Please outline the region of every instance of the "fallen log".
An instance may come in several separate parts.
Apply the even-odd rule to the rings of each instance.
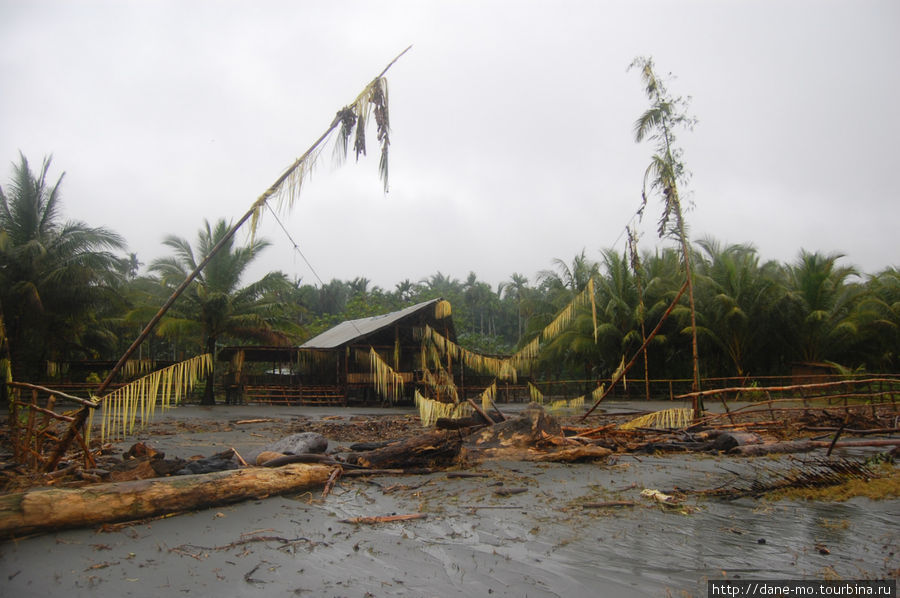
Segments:
[[[427,514],[423,513],[414,513],[412,514],[407,514],[380,516],[362,516],[339,520],[341,523],[364,524],[372,524],[392,522],[414,520],[427,518]]]
[[[0,496],[0,538],[8,538],[69,528],[140,519],[171,513],[194,510],[324,485],[333,469],[325,465],[293,464],[276,469],[255,468],[95,485],[76,489],[38,489]]]
[[[582,446],[578,447],[567,448],[552,452],[537,454],[530,456],[528,460],[538,462],[569,462],[584,461],[603,460],[609,457],[613,453],[610,449],[598,446]]]
[[[383,469],[422,467],[429,467],[437,465],[447,465],[457,460],[462,444],[462,438],[457,431],[435,431],[392,443],[382,448],[358,453],[349,453],[345,459],[348,463],[368,468]]]
[[[900,439],[846,440],[835,442],[807,440],[802,440],[767,443],[751,445],[737,446],[729,450],[729,454],[736,454],[746,456],[755,456],[778,453],[809,452],[817,448],[830,448],[833,443],[834,448],[875,447],[893,447],[900,446]]]
[[[494,490],[494,495],[502,497],[507,497],[527,492],[528,488],[520,487],[518,488],[501,488],[495,491]]]
[[[438,418],[435,423],[435,428],[441,430],[459,430],[468,428],[477,427],[485,425],[484,421],[480,418],[472,417],[468,417],[455,419],[447,418]]]
[[[754,444],[736,446],[730,449],[727,453],[745,456],[759,456],[777,453],[796,453],[809,452],[818,447],[812,441],[806,440],[798,440],[796,441],[772,442],[768,443]]]
[[[633,501],[606,501],[602,502],[592,502],[581,504],[582,509],[596,509],[618,507],[632,507],[637,505],[637,503]]]

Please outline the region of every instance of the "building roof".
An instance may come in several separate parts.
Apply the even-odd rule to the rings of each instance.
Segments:
[[[397,322],[429,308],[433,311],[435,305],[442,299],[433,299],[391,313],[375,316],[345,321],[309,340],[300,346],[301,349],[332,349],[361,340],[392,325]]]

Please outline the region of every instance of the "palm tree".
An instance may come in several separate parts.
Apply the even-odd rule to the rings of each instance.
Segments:
[[[638,292],[637,278],[631,270],[627,256],[607,248],[603,252],[603,267],[606,273],[600,277],[597,291],[598,333],[598,343],[602,352],[604,362],[610,374],[624,357],[629,358],[634,351],[644,343],[641,331],[641,298]]]
[[[201,338],[205,351],[213,355],[214,367],[217,343],[220,339],[229,338],[279,344],[287,342],[292,331],[290,315],[274,293],[291,285],[280,271],[270,273],[254,283],[241,287],[241,278],[248,267],[270,243],[258,238],[245,247],[235,247],[232,239],[228,240],[191,284],[171,314],[161,321],[158,333],[165,336],[189,333]],[[207,220],[197,236],[196,253],[189,242],[177,236],[167,236],[163,243],[174,251],[174,256],[153,260],[149,269],[160,276],[162,284],[173,287],[182,282],[198,263],[196,256],[205,256],[229,233],[230,225],[222,218],[212,228]],[[209,375],[201,404],[212,406],[215,402],[213,390],[214,369]]]
[[[526,295],[529,290],[527,277],[519,273],[513,273],[508,282],[501,283],[497,293],[502,295],[504,299],[514,301],[516,305],[516,342],[521,340],[525,318],[523,310],[523,306],[526,299]]]
[[[119,277],[117,270],[122,260],[112,253],[125,247],[123,238],[106,228],[89,226],[81,221],[61,221],[61,185],[64,173],[53,183],[48,176],[52,158],[46,157],[39,172],[33,172],[22,154],[14,167],[12,180],[5,190],[0,187],[0,315],[5,323],[12,363],[18,375],[28,378],[39,376],[47,359],[55,360],[77,355],[95,357],[115,340],[97,316],[111,293],[111,287]]]
[[[645,172],[643,198],[646,205],[648,183],[651,191],[655,191],[662,196],[664,208],[660,219],[658,232],[660,237],[669,236],[677,240],[681,246],[683,263],[687,280],[691,322],[693,375],[693,391],[700,391],[699,359],[698,355],[696,317],[690,249],[679,190],[679,186],[688,180],[682,159],[682,150],[675,145],[675,130],[679,127],[692,128],[694,119],[686,115],[686,100],[670,96],[663,81],[656,76],[652,58],[637,58],[630,66],[639,68],[651,106],[635,123],[635,138],[638,143],[648,138],[656,142],[656,152]],[[699,404],[694,405],[695,416],[699,416]]]
[[[887,268],[869,278],[866,285],[866,292],[858,304],[854,317],[863,332],[861,352],[867,355],[871,366],[885,372],[895,372],[900,359],[900,271],[896,268]]]
[[[397,299],[402,303],[410,302],[414,296],[417,290],[415,284],[408,279],[406,279],[396,284],[394,293]]]
[[[736,376],[745,376],[748,365],[754,358],[760,363],[769,334],[766,323],[770,321],[777,295],[777,266],[773,261],[760,265],[756,250],[750,245],[729,245],[724,247],[715,240],[708,238],[697,243],[705,253],[705,259],[698,259],[698,283],[701,306],[699,310],[705,322],[700,331],[713,343],[717,351],[711,353],[727,356]]]
[[[586,288],[589,280],[600,272],[598,264],[586,257],[586,253],[584,249],[573,258],[571,265],[559,258],[555,258],[553,262],[555,269],[541,271],[538,276],[542,285],[552,291],[563,291],[569,295],[566,302],[572,297]]]
[[[796,262],[786,268],[787,286],[784,311],[789,319],[784,329],[791,335],[786,342],[794,338],[798,358],[808,362],[818,362],[824,360],[840,361],[845,357],[844,350],[858,336],[858,322],[853,318],[855,305],[861,297],[864,289],[861,285],[847,281],[859,275],[853,267],[838,266],[836,262],[844,256],[836,253],[824,255],[803,250]]]

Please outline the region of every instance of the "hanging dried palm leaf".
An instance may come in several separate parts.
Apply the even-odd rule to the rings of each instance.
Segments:
[[[527,384],[531,400],[540,404],[543,404],[545,400],[543,393],[538,389],[536,385],[529,381]]]
[[[548,342],[554,339],[564,330],[569,326],[576,316],[578,308],[591,304],[592,310],[595,341],[597,337],[597,331],[596,308],[594,297],[594,289],[593,278],[591,278],[583,291],[577,295],[572,300],[541,333],[540,337],[542,342]]]
[[[639,428],[666,429],[678,429],[686,427],[692,423],[693,412],[691,408],[675,408],[655,412],[642,416],[620,425],[618,429],[625,430]]]
[[[420,419],[423,426],[432,426],[439,418],[458,419],[470,416],[474,411],[468,403],[446,403],[430,399],[424,396],[416,389],[415,396],[415,403],[419,411]]]
[[[142,375],[153,370],[154,361],[147,359],[138,359],[136,360],[127,360],[123,366],[123,374],[125,378],[131,378]]]
[[[443,319],[452,315],[452,311],[450,302],[446,300],[440,300],[435,306],[435,319]]]
[[[403,394],[404,384],[402,376],[396,372],[389,364],[384,361],[374,348],[370,348],[368,353],[360,350],[355,351],[357,360],[363,363],[368,363],[369,370],[373,375],[373,385],[376,392],[384,399],[391,402],[395,402],[401,399]]]
[[[101,440],[119,439],[133,433],[136,424],[142,426],[153,417],[157,400],[164,409],[169,408],[172,403],[178,403],[181,397],[192,389],[195,383],[212,368],[212,355],[205,354],[151,373],[102,397],[99,401],[102,405],[101,422]]]
[[[312,171],[323,148],[336,133],[334,156],[339,160],[346,159],[350,138],[354,137],[354,151],[358,161],[359,155],[366,155],[366,127],[373,116],[376,124],[377,140],[382,148],[379,163],[379,175],[383,183],[384,192],[388,192],[388,157],[390,142],[390,127],[387,82],[383,75],[410,48],[407,48],[389,63],[387,67],[365,87],[352,102],[338,111],[329,127],[311,147],[292,164],[285,171],[252,205],[251,234],[255,234],[261,213],[270,198],[277,198],[277,210],[291,209],[298,197],[304,182]]]
[[[612,375],[611,378],[612,381],[617,381],[621,379],[623,384],[623,388],[627,391],[627,380],[625,376],[625,369],[626,365],[625,360],[625,355],[623,354],[621,361]]]
[[[448,372],[439,363],[436,367],[436,374],[427,369],[423,370],[422,382],[431,392],[439,402],[450,402],[455,403],[459,402],[457,387]]]
[[[496,398],[497,390],[497,384],[496,379],[493,383],[484,390],[480,397],[481,401],[482,409],[487,412],[491,409],[492,404]]]
[[[483,374],[498,376],[504,379],[515,378],[515,370],[508,365],[507,360],[481,355],[463,348],[434,330],[429,326],[425,326],[423,341],[431,342],[442,355],[448,355],[453,359],[461,361],[468,368]]]
[[[547,409],[550,413],[569,410],[581,409],[584,405],[585,399],[584,395],[570,400],[563,399],[551,402]]]

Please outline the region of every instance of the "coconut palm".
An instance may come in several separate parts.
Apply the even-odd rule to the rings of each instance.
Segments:
[[[257,237],[248,246],[236,247],[231,237],[199,274],[167,317],[160,322],[158,334],[165,336],[192,334],[201,341],[205,351],[213,355],[213,369],[217,343],[223,339],[250,340],[272,344],[287,343],[293,331],[290,315],[275,293],[291,285],[281,272],[268,273],[262,279],[242,287],[241,279],[248,267],[270,243]],[[174,256],[154,260],[148,270],[158,275],[163,286],[173,287],[181,283],[203,257],[227,235],[230,225],[222,218],[213,228],[207,220],[197,235],[196,251],[187,240],[176,236],[167,236],[163,243],[174,251]],[[214,368],[209,375],[201,404],[210,405],[215,403],[213,390]]]
[[[81,221],[61,221],[61,185],[64,173],[54,183],[49,177],[52,158],[45,158],[39,171],[33,173],[25,156],[20,154],[20,162],[13,167],[13,177],[6,189],[0,188],[0,309],[6,328],[13,367],[18,376],[33,378],[39,376],[47,359],[56,360],[68,357],[97,357],[99,351],[115,343],[113,336],[98,318],[102,307],[110,299],[111,286],[119,277],[117,270],[122,260],[112,253],[125,247],[124,240],[117,234],[103,227],[91,227]]]
[[[635,277],[630,268],[628,258],[611,249],[607,249],[602,252],[604,273],[599,279],[597,295],[598,328],[598,341],[604,356],[604,360],[609,368],[614,369],[624,355],[628,357],[642,344],[640,325],[639,297]]]
[[[765,323],[770,322],[778,292],[777,279],[777,266],[774,262],[760,263],[756,250],[750,245],[733,245],[723,246],[715,240],[708,238],[697,242],[705,254],[697,260],[699,301],[698,311],[702,314],[703,324],[701,332],[713,345],[717,351],[711,351],[712,355],[726,356],[735,375],[744,376],[748,365],[755,357],[757,364],[761,362],[767,340],[771,337]]]
[[[509,281],[501,283],[498,292],[503,296],[504,300],[515,302],[516,312],[516,342],[520,341],[523,331],[523,327],[525,318],[524,305],[527,299],[527,293],[531,290],[528,286],[528,278],[522,274],[518,273],[513,273]]]
[[[783,340],[787,346],[794,345],[794,357],[807,362],[819,362],[824,360],[841,361],[846,355],[842,354],[858,334],[858,323],[854,318],[854,309],[864,290],[861,285],[848,280],[859,275],[854,268],[836,264],[844,255],[836,253],[825,255],[802,250],[797,261],[786,268],[786,294],[784,298],[782,312],[788,317],[784,329],[790,336]]]
[[[891,372],[896,371],[900,358],[900,271],[896,268],[889,268],[869,277],[866,285],[866,292],[859,302],[854,317],[862,331],[862,353],[867,355],[871,366],[882,371]]]

